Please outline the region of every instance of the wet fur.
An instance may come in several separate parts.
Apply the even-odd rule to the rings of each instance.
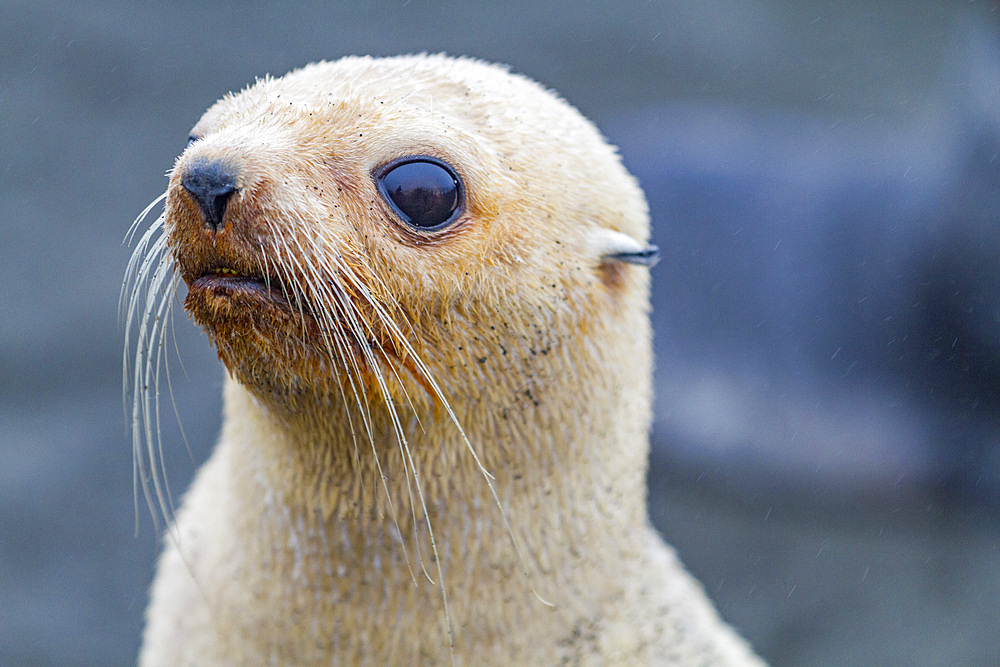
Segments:
[[[354,58],[316,64],[225,97],[205,114],[171,173],[164,213],[139,240],[123,293],[129,322],[137,322],[132,378],[137,488],[170,519],[171,496],[158,468],[160,402],[172,305],[183,281],[189,285],[184,308],[207,332],[229,372],[221,438],[171,523],[151,596],[141,664],[375,663],[379,664],[738,663],[755,661],[745,644],[720,621],[700,588],[650,528],[644,505],[652,367],[647,268],[614,259],[644,251],[649,220],[641,191],[591,124],[556,96],[496,66],[436,55],[385,59]],[[432,155],[451,164],[466,185],[466,208],[459,221],[440,234],[416,233],[396,218],[375,189],[372,170],[398,157]],[[221,232],[209,233],[180,181],[184,166],[202,158],[237,165],[240,179]],[[221,266],[266,279],[266,289],[202,290],[197,276]]]

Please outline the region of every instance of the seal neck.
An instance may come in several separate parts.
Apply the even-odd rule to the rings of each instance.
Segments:
[[[222,440],[240,460],[230,471],[254,487],[244,497],[274,496],[285,506],[312,513],[326,521],[382,522],[395,524],[404,533],[429,519],[435,527],[484,519],[491,525],[503,525],[498,504],[509,517],[521,513],[546,514],[557,524],[570,516],[588,518],[593,524],[608,516],[608,528],[645,522],[645,475],[648,450],[645,419],[621,419],[629,413],[616,404],[591,406],[585,416],[567,420],[565,408],[547,397],[503,418],[503,409],[485,408],[479,401],[455,404],[455,414],[464,431],[445,412],[397,415],[398,431],[385,410],[363,414],[354,406],[330,403],[326,420],[313,414],[292,418],[278,413],[231,378],[225,388],[225,429]],[[621,513],[632,515],[629,521],[621,521]],[[482,414],[499,416],[483,420]],[[611,507],[616,518],[607,515]]]

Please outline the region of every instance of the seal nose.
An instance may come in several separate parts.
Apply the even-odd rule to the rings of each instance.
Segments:
[[[219,231],[223,226],[223,220],[226,208],[231,196],[235,191],[235,176],[232,170],[225,164],[219,161],[198,161],[188,167],[182,179],[182,186],[195,197],[202,211],[207,226],[214,231]]]

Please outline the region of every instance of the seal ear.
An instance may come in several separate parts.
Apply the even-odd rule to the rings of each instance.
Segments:
[[[602,263],[613,262],[621,262],[650,267],[654,266],[660,259],[659,249],[654,245],[644,245],[630,236],[607,228],[599,228],[592,233],[590,241],[595,254],[599,256]]]

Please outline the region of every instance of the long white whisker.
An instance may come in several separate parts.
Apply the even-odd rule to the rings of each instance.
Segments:
[[[129,350],[132,326],[143,292],[140,287],[148,278],[151,269],[164,261],[162,256],[165,245],[160,236],[150,248],[150,240],[162,227],[163,219],[161,215],[144,234],[130,258],[120,297],[120,311],[126,289],[130,292],[125,329],[125,341],[123,355],[123,402],[128,405],[129,373]],[[142,325],[136,345],[134,397],[131,419],[133,440],[133,494],[136,532],[138,528],[139,517],[138,502],[140,481],[148,506],[152,509],[153,505],[145,480],[146,473],[139,445],[141,438],[139,431],[141,389],[139,370],[143,364],[143,345],[147,329]],[[141,221],[152,207],[152,203],[137,219]],[[154,525],[157,520],[154,514]]]
[[[328,310],[310,302],[310,311],[317,320],[321,321],[320,334],[329,355],[331,364],[335,367],[338,356],[343,370],[349,379],[354,393],[357,399],[357,389],[346,360],[343,347],[344,342],[340,340],[340,331],[336,326],[332,315]],[[345,410],[354,450],[356,464],[360,467],[360,456],[358,450],[356,432],[350,410]],[[265,268],[265,280],[268,291],[270,291],[270,271],[267,266],[266,251],[262,246],[262,258]],[[341,383],[337,383],[344,406],[348,406],[347,398]],[[282,237],[271,227],[272,240]],[[274,250],[281,256],[280,247]],[[289,282],[290,276],[286,276],[285,282]],[[303,315],[300,299],[300,315]],[[291,253],[287,254],[292,257]]]
[[[169,372],[166,357],[166,339],[165,334],[170,313],[172,308],[173,298],[177,285],[176,281],[171,281],[163,295],[157,322],[153,325],[159,330],[156,334],[156,356],[153,386],[156,388],[154,405],[155,421],[156,445],[160,471],[170,516],[174,515],[174,507],[172,495],[166,473],[166,467],[163,449],[160,410],[160,373],[162,367],[168,376],[167,382],[170,387]]]
[[[169,295],[175,288],[166,286],[170,279],[179,280],[172,275],[172,266],[165,254],[160,253],[143,297],[144,313],[139,323],[134,373],[132,431],[133,437],[134,455],[137,459],[140,481],[150,509],[153,510],[153,498],[148,484],[151,477],[161,509],[165,507],[162,491],[155,468],[146,469],[142,446],[146,442],[150,465],[156,460],[152,455],[153,439],[151,423],[153,416],[150,410],[150,384],[153,380],[151,351],[156,344],[158,329],[155,322],[162,318],[169,302]],[[129,322],[137,312],[141,281],[135,285],[135,293],[129,307]],[[144,277],[154,263],[146,261],[142,270]],[[154,525],[159,523],[154,512]]]
[[[347,313],[350,326],[354,329],[358,344],[383,395],[404,462],[413,478],[415,488],[426,524],[438,575],[438,587],[441,592],[449,638],[449,645],[453,648],[454,635],[449,610],[443,568],[419,475],[415,462],[388,388],[377,361],[357,318],[351,308]],[[421,557],[421,565],[428,579],[433,582],[423,565],[423,561]],[[415,542],[419,551],[419,538],[415,533]],[[387,318],[383,308],[379,318]],[[414,532],[417,528],[417,523],[414,516]],[[352,278],[356,280],[350,272],[343,272]],[[407,475],[407,484],[409,489],[409,479]],[[299,249],[305,254],[300,244]],[[414,505],[411,501],[411,510]]]
[[[275,249],[279,256],[278,268],[292,264],[302,274],[308,276],[319,295],[318,303],[330,303],[337,307],[345,321],[351,321],[355,316],[353,306],[346,300],[342,299],[340,293],[328,285],[311,264],[306,269],[293,252],[285,254],[276,245]],[[408,554],[401,533],[392,497],[389,491],[387,479],[382,469],[374,439],[367,398],[364,397],[361,414],[371,447],[377,472],[383,487],[392,519],[401,539],[404,560],[412,579],[413,575]],[[311,304],[310,310],[328,331],[340,331],[341,327],[337,324],[332,313]],[[358,397],[359,392],[353,377],[362,378],[361,372],[353,355],[344,348],[348,343],[340,343],[342,357],[350,360],[355,372],[353,376],[348,373],[353,393]],[[299,253],[304,255],[304,249],[294,237],[293,241],[298,247]],[[285,276],[285,282],[295,282],[290,276]],[[364,350],[363,341],[358,341],[358,345]],[[366,396],[362,390],[361,396]]]
[[[362,329],[361,323],[352,308],[348,314],[348,323],[354,332],[355,337],[374,375],[386,402],[403,457],[404,472],[409,473],[413,472],[408,461],[408,445],[400,422],[377,361],[368,342],[368,337],[376,337],[370,326],[365,326],[368,330],[367,335]],[[418,477],[414,474],[414,484],[410,485],[410,478],[408,473],[404,478],[407,486],[407,494],[410,500],[411,514],[414,536],[414,542],[417,548],[421,567],[426,577],[433,583],[433,579],[425,568],[423,556],[420,552],[420,542],[418,532],[418,522],[416,516],[416,504],[413,497],[413,487],[417,486],[418,496],[422,499],[419,487]],[[346,266],[345,276],[349,278],[352,282],[357,280]],[[396,375],[397,383],[402,384]]]
[[[150,476],[161,513],[169,527],[169,519],[172,514],[171,503],[162,465],[162,450],[159,417],[159,371],[162,348],[162,337],[164,317],[170,306],[170,296],[177,287],[171,283],[180,279],[174,274],[172,264],[164,263],[159,265],[150,285],[150,295],[159,294],[157,307],[148,309],[143,319],[143,329],[149,331],[146,348],[144,352],[145,370],[141,378],[137,377],[137,389],[142,395],[141,403],[146,450],[150,467]],[[157,453],[159,450],[161,463],[159,474],[156,469]],[[151,353],[155,346],[157,350],[155,361]],[[154,391],[150,402],[150,389]]]
[[[148,279],[151,267],[168,260],[164,255],[166,248],[166,239],[161,235],[150,245],[150,240],[162,229],[163,217],[162,214],[151,226],[143,236],[130,258],[119,300],[119,317],[125,320],[125,344],[123,348],[123,400],[127,405],[129,357],[129,345],[133,323],[142,298],[146,296],[141,289],[141,285]],[[126,289],[129,293],[126,307],[125,297]]]
[[[431,388],[435,396],[439,400],[461,437],[488,486],[490,492],[500,512],[507,533],[521,566],[522,573],[528,581],[529,586],[536,598],[544,604],[554,606],[540,596],[532,582],[519,544],[510,524],[509,519],[493,483],[496,478],[486,469],[440,387],[427,367],[408,341],[379,303],[373,300],[372,304],[383,323],[388,329],[393,338],[413,360],[414,365]],[[355,284],[356,289],[364,289],[363,285]],[[357,280],[352,274],[350,278]]]
[[[168,193],[165,191],[146,206],[129,227],[123,240],[123,244],[128,245],[134,236],[134,234],[141,223],[153,208],[166,198]]]
[[[356,276],[351,268],[342,261],[338,261],[337,265],[341,272],[355,288],[358,293],[372,309],[379,319],[389,329],[390,335],[399,330],[394,321],[377,300]],[[396,381],[419,427],[425,430],[406,388],[393,364],[387,362],[389,369]],[[378,340],[379,337],[369,322],[362,320],[368,335],[372,340]],[[401,335],[392,335],[391,338],[395,341]],[[380,345],[380,351],[386,356]],[[411,352],[406,352],[408,357]]]

